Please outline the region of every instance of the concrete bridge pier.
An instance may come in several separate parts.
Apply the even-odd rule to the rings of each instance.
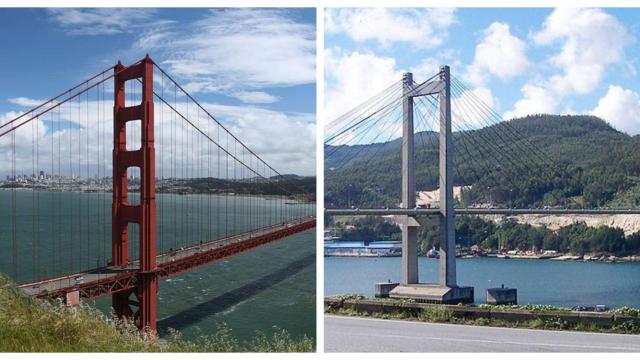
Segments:
[[[403,131],[402,154],[402,206],[408,209],[415,208],[416,204],[415,193],[414,141],[413,108],[413,99],[409,94],[413,86],[413,80],[411,72],[403,74]],[[418,278],[417,238],[418,224],[415,217],[406,215],[401,217],[402,245],[402,284],[418,283]]]

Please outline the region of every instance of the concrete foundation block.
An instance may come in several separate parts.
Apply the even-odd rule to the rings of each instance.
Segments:
[[[78,305],[80,302],[80,297],[78,289],[73,291],[67,292],[65,295],[65,305],[70,306]]]
[[[517,288],[506,288],[502,287],[500,288],[491,288],[487,289],[487,298],[486,303],[493,305],[517,305]]]
[[[397,286],[389,293],[389,297],[394,298],[399,298],[412,299],[418,302],[441,304],[474,303],[474,287],[462,286],[451,287],[434,284],[402,284]]]
[[[380,283],[375,283],[375,287],[374,292],[376,298],[385,298],[389,297],[389,293],[396,287],[400,284],[396,282],[395,283],[391,282],[378,282]]]

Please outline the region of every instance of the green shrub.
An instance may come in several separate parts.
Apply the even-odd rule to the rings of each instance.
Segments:
[[[623,307],[614,309],[610,311],[612,313],[616,315],[624,316],[639,317],[640,317],[640,309],[625,306]]]
[[[362,300],[367,298],[364,295],[360,294],[343,294],[341,295],[336,295],[335,298],[342,301],[349,300]]]

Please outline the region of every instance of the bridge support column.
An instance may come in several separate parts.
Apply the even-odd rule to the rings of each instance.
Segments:
[[[440,249],[439,253],[440,261],[439,282],[441,286],[456,287],[456,268],[455,263],[456,259],[454,202],[453,191],[453,143],[451,125],[450,78],[450,70],[448,66],[442,66],[440,70],[440,76],[441,80],[444,85],[439,95],[440,109],[439,152],[439,174],[440,224]]]
[[[119,63],[113,68],[116,75],[114,78],[114,129],[113,166],[113,191],[112,214],[112,265],[115,267],[126,267],[128,260],[128,224],[121,214],[125,205],[127,204],[128,192],[128,183],[126,167],[119,166],[119,161],[123,153],[126,152],[126,123],[124,124],[120,121],[118,115],[121,109],[125,107],[125,96],[124,81],[118,81],[118,73],[125,67]],[[128,317],[132,315],[129,305],[130,292],[119,292],[112,295],[112,305],[115,312],[119,317]]]
[[[116,314],[121,317],[134,317],[139,328],[156,331],[157,295],[158,288],[156,256],[157,252],[155,193],[154,107],[153,98],[153,61],[147,56],[141,63],[125,68],[120,63],[115,67],[114,88],[114,119],[113,186],[114,190],[112,212],[112,245],[113,267],[126,268],[128,264],[128,235],[127,228],[129,223],[137,223],[139,227],[139,238],[140,254],[136,293],[137,302],[130,299],[131,292],[114,293],[112,302]],[[140,205],[128,204],[127,181],[127,170],[131,167],[140,167]],[[125,81],[139,79],[142,83],[142,103],[125,108]],[[136,150],[126,150],[126,123],[139,119],[141,127],[141,148]],[[137,303],[138,310],[134,312],[130,307]]]
[[[413,86],[413,80],[412,73],[405,73],[403,76],[403,115],[402,160],[402,207],[409,209],[415,208],[416,201],[415,184],[414,141],[413,106],[413,99],[409,94]],[[417,284],[419,279],[418,270],[417,243],[417,222],[413,216],[402,216],[401,226],[402,234],[402,273],[401,284]]]

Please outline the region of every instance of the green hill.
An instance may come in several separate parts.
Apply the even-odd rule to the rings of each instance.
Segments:
[[[616,130],[599,118],[583,115],[576,116],[536,115],[500,123],[474,131],[454,132],[455,163],[454,182],[455,186],[472,186],[462,194],[465,206],[492,201],[494,206],[523,208],[547,206],[586,207],[617,206],[630,207],[640,205],[640,156],[636,155],[640,147],[640,136],[632,137]],[[325,147],[325,180],[325,207],[393,207],[400,202],[401,158],[401,140],[397,139],[386,143],[353,146]],[[438,187],[438,146],[437,133],[419,132],[415,137],[417,190],[432,190]]]
[[[248,351],[269,352],[314,352],[314,342],[306,337],[295,341],[284,331],[275,331],[271,337],[259,335],[249,342],[240,342],[231,336],[229,329],[222,328],[216,333],[193,342],[180,339],[179,333],[175,333],[167,339],[157,339],[141,334],[135,327],[113,320],[86,306],[76,307],[66,307],[62,305],[35,300],[25,295],[5,276],[0,273],[0,352],[222,352],[244,352]]]
[[[186,187],[190,189],[194,193],[227,193],[261,195],[272,195],[274,196],[310,194],[315,201],[316,183],[316,177],[312,176],[302,177],[294,175],[289,175],[281,177],[271,177],[272,182],[260,181],[256,181],[256,179],[232,180],[213,178],[199,178],[181,179],[175,180],[171,186]],[[165,188],[159,186],[158,191],[163,192],[171,191],[171,187]]]

